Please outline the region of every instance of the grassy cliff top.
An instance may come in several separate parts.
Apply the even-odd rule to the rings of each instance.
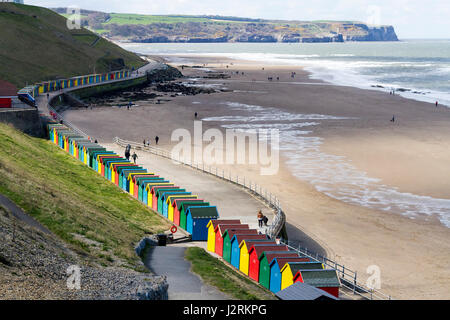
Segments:
[[[138,259],[133,248],[146,233],[157,233],[168,230],[169,226],[162,218],[100,175],[49,141],[31,137],[16,130],[8,125],[0,123],[0,192],[11,200],[64,241],[68,243],[78,252],[105,266],[109,266],[123,263],[130,268],[136,268]]]
[[[71,30],[67,28],[66,18],[46,8],[10,3],[0,3],[0,78],[10,82],[20,87],[42,81],[63,77],[69,77],[97,72],[105,72],[130,67],[138,67],[145,63],[142,59],[133,53],[129,52],[85,29]]]

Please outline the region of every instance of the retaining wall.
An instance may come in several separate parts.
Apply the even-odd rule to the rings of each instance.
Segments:
[[[22,108],[20,109],[6,109],[0,111],[0,122],[10,124],[14,126],[17,129],[29,135],[37,137],[44,137],[45,135],[44,128],[41,122],[38,110],[35,108]]]

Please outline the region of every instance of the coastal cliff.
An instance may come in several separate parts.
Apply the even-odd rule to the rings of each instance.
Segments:
[[[289,21],[256,19],[232,17],[171,15],[163,16],[114,13],[107,13],[83,10],[81,12],[83,25],[109,39],[119,41],[147,43],[213,43],[236,42],[259,43],[305,43],[359,41],[399,41],[393,26],[370,26],[364,23],[358,22],[320,21]],[[66,8],[52,9],[65,16]]]

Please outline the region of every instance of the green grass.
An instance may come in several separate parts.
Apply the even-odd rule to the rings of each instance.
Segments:
[[[93,33],[86,29],[72,30],[68,29],[66,18],[48,9],[34,6],[22,5],[11,3],[0,3],[0,78],[14,84],[19,88],[39,82],[64,77],[71,77],[79,75],[90,74],[94,72],[102,72],[128,67],[139,67],[146,63],[135,54],[127,51],[112,43],[103,39],[93,47],[91,45],[97,36]]]
[[[204,249],[196,247],[191,247],[186,250],[186,259],[192,263],[192,271],[200,276],[203,280],[206,283],[216,287],[221,291],[238,300],[264,300],[275,299],[274,295],[269,291],[251,281],[250,279],[229,267],[219,260],[208,254]]]
[[[161,217],[127,194],[85,165],[47,140],[30,137],[5,124],[0,124],[0,192],[9,198],[79,252],[87,255],[103,265],[111,265],[113,261],[112,254],[128,264],[132,268],[136,267],[139,259],[134,253],[134,246],[147,233],[158,233],[166,230],[170,227]],[[75,237],[74,233],[100,243],[101,248],[110,250],[101,254],[89,245]]]
[[[126,14],[117,13],[110,13],[111,19],[104,23],[104,25],[113,24],[125,25],[128,24],[144,24],[142,25],[157,23],[161,23],[172,24],[176,23],[197,22],[208,22],[211,20],[204,18],[193,17],[183,16],[176,16],[154,15]]]

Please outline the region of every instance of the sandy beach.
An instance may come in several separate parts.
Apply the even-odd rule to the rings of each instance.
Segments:
[[[248,121],[224,121],[223,117],[248,117],[253,111],[247,106],[259,106],[271,111],[278,110],[280,124],[286,126],[298,115],[328,115],[329,119],[301,120],[318,123],[305,127],[304,140],[280,141],[280,167],[276,175],[261,176],[258,165],[219,165],[225,170],[230,170],[266,188],[280,199],[290,225],[290,240],[296,240],[303,244],[302,235],[292,228],[298,228],[323,248],[328,257],[358,272],[358,278],[362,280],[368,277],[367,268],[372,265],[379,266],[381,271],[381,291],[398,299],[450,299],[450,230],[442,222],[442,217],[432,213],[419,215],[405,214],[383,210],[384,203],[365,206],[331,196],[348,187],[342,179],[332,183],[334,190],[318,191],[318,186],[326,186],[327,176],[321,173],[337,172],[345,175],[348,171],[363,172],[365,177],[378,180],[375,184],[386,186],[384,198],[414,194],[420,203],[428,198],[450,200],[450,109],[407,99],[382,92],[337,86],[310,79],[304,70],[290,66],[268,65],[247,61],[240,61],[219,57],[185,57],[186,65],[206,66],[204,68],[184,68],[183,73],[187,78],[179,81],[222,88],[223,92],[188,96],[157,92],[162,102],[157,104],[156,99],[135,102],[138,106],[131,109],[99,106],[91,109],[65,111],[65,118],[102,143],[112,143],[114,137],[140,142],[160,136],[160,147],[171,149],[175,143],[170,141],[174,129],[183,128],[193,132],[194,112],[203,120],[203,130],[214,128],[224,130],[223,124],[248,124]],[[319,143],[311,152],[306,152],[298,159],[294,157],[295,148],[284,151],[282,146],[297,141],[306,141],[309,136]],[[211,71],[223,72],[232,76],[228,79],[201,79]],[[295,166],[306,163],[314,167],[309,171],[298,171]],[[232,107],[233,103],[245,105],[247,109]],[[317,177],[317,183],[311,178],[305,179],[307,173]],[[328,166],[321,170],[320,161]],[[291,78],[291,72],[296,72],[295,78]],[[336,170],[331,164],[336,160]],[[317,160],[317,155],[325,158]],[[172,64],[177,67],[183,63]],[[395,122],[390,121],[394,115]]]

